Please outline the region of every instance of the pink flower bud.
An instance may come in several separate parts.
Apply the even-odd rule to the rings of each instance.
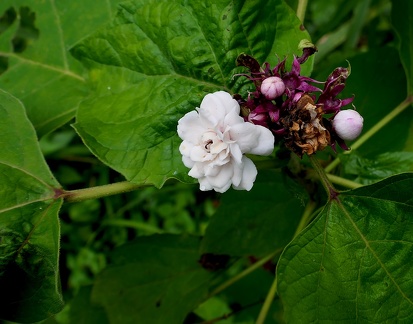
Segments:
[[[284,93],[285,89],[285,85],[281,78],[274,76],[264,79],[261,85],[261,92],[267,99],[272,100],[280,96]]]
[[[361,115],[357,111],[350,109],[346,110],[341,110],[334,118],[332,122],[333,127],[338,136],[344,140],[353,140],[357,138],[360,134],[362,130],[363,126],[363,119]]]

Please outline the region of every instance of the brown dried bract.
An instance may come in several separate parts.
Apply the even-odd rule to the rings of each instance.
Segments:
[[[281,117],[281,122],[287,131],[286,141],[285,143],[288,148],[301,157],[305,154],[311,155],[323,149],[330,144],[331,139],[330,134],[323,124],[322,118],[323,112],[322,108],[315,105],[313,99],[305,93],[297,103],[295,109],[288,111],[286,116]]]

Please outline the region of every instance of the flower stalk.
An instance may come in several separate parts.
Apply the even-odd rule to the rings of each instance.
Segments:
[[[340,185],[349,189],[355,189],[363,186],[362,184],[346,179],[335,175],[329,174],[327,174],[327,178],[333,183],[337,185]]]
[[[267,295],[263,305],[261,309],[257,319],[256,324],[262,324],[264,323],[267,316],[272,302],[277,292],[277,276],[275,276],[274,280]]]
[[[299,0],[298,2],[297,11],[296,13],[298,17],[303,24],[304,20],[306,12],[308,1],[309,0]]]
[[[96,199],[112,195],[128,192],[146,187],[153,186],[148,184],[140,185],[125,181],[111,184],[76,190],[64,191],[58,196],[55,198],[64,198],[64,201],[70,203],[74,202],[78,202],[91,199]]]
[[[321,165],[319,161],[314,155],[310,155],[309,157],[310,161],[320,180],[322,184],[328,195],[328,199],[329,201],[335,199],[339,194],[339,193],[334,187],[330,181],[324,169]]]
[[[250,266],[244,270],[228,280],[223,283],[213,290],[208,296],[208,298],[209,298],[218,294],[227,288],[243,278],[256,270],[260,268],[266,263],[274,258],[277,254],[281,253],[282,249],[280,248],[273,252],[254,263]]]

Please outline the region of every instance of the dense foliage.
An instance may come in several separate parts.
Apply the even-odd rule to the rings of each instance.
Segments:
[[[413,322],[412,246],[413,242],[413,109],[413,3],[408,0],[270,1],[100,0],[71,1],[1,0],[0,11],[0,321],[62,323],[285,323],[339,322],[348,323]],[[301,66],[301,74],[322,81],[338,66],[352,69],[341,98],[355,97],[353,103],[364,119],[364,130],[358,139],[348,142],[351,151],[327,148],[310,157],[291,154],[281,140],[270,157],[251,157],[258,169],[258,176],[251,191],[201,192],[195,179],[190,177],[179,152],[178,119],[198,107],[206,94],[221,90],[246,97],[254,88],[249,78],[235,76],[248,71],[235,63],[242,52],[274,67],[284,58],[289,69],[303,39],[312,41],[319,51]]]

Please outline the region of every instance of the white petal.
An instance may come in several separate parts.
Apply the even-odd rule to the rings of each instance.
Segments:
[[[208,182],[213,186],[214,190],[218,192],[222,192],[226,191],[230,187],[232,183],[231,179],[232,179],[234,169],[231,163],[227,163],[227,164],[221,167],[219,173],[215,176],[211,177],[207,177]]]
[[[214,165],[211,163],[209,163],[204,166],[204,172],[205,176],[209,176],[213,177],[217,175],[220,171],[221,167],[221,165]]]
[[[188,157],[186,156],[182,156],[182,160],[185,166],[189,168],[192,168],[195,164],[195,162]]]
[[[210,152],[213,154],[217,154],[221,152],[226,150],[228,146],[229,145],[221,141],[216,141],[210,145]]]
[[[207,177],[203,177],[203,178],[198,179],[200,184],[200,190],[202,191],[206,191],[214,189],[211,184],[210,184],[206,178]]]
[[[242,156],[243,156],[239,146],[238,143],[233,143],[235,144],[230,144],[231,157],[233,158],[234,162],[240,164],[242,160]]]
[[[208,120],[216,126],[222,126],[224,123],[225,117],[229,112],[234,112],[239,115],[240,109],[238,102],[228,93],[223,91],[218,91],[218,92],[207,94],[202,101],[200,107],[199,112],[202,117]]]
[[[234,171],[232,179],[232,183],[234,188],[237,188],[240,184],[242,180],[243,172],[244,165],[242,163],[236,164],[234,163],[233,165]]]
[[[195,163],[191,170],[189,171],[188,175],[192,177],[197,179],[201,178],[205,176],[204,171],[204,167],[203,169],[202,163]]]
[[[235,106],[232,111],[228,112],[226,116],[225,115],[224,123],[225,125],[229,125],[230,126],[242,123],[244,123],[244,119],[239,115],[240,111],[240,109],[236,109]]]
[[[193,143],[197,143],[201,135],[205,132],[206,128],[202,124],[198,114],[196,111],[191,111],[184,116],[178,121],[178,125],[177,129],[179,137],[183,140],[187,140]]]
[[[237,190],[245,190],[249,191],[252,187],[257,175],[257,170],[253,162],[248,158],[244,156],[243,159],[243,167],[241,181],[238,185],[233,185],[233,188]]]
[[[180,144],[179,149],[180,153],[185,156],[189,156],[191,151],[194,146],[193,144],[185,140]]]
[[[189,156],[193,161],[197,162],[201,162],[205,161],[208,154],[203,148],[198,145],[196,146],[194,146],[190,152],[190,156]]]
[[[235,140],[238,145],[243,153],[247,153],[259,155],[267,155],[271,154],[274,148],[274,136],[270,130],[262,126],[251,124],[253,123],[245,122],[242,124],[238,124],[231,127],[230,131],[231,135],[231,139]]]

